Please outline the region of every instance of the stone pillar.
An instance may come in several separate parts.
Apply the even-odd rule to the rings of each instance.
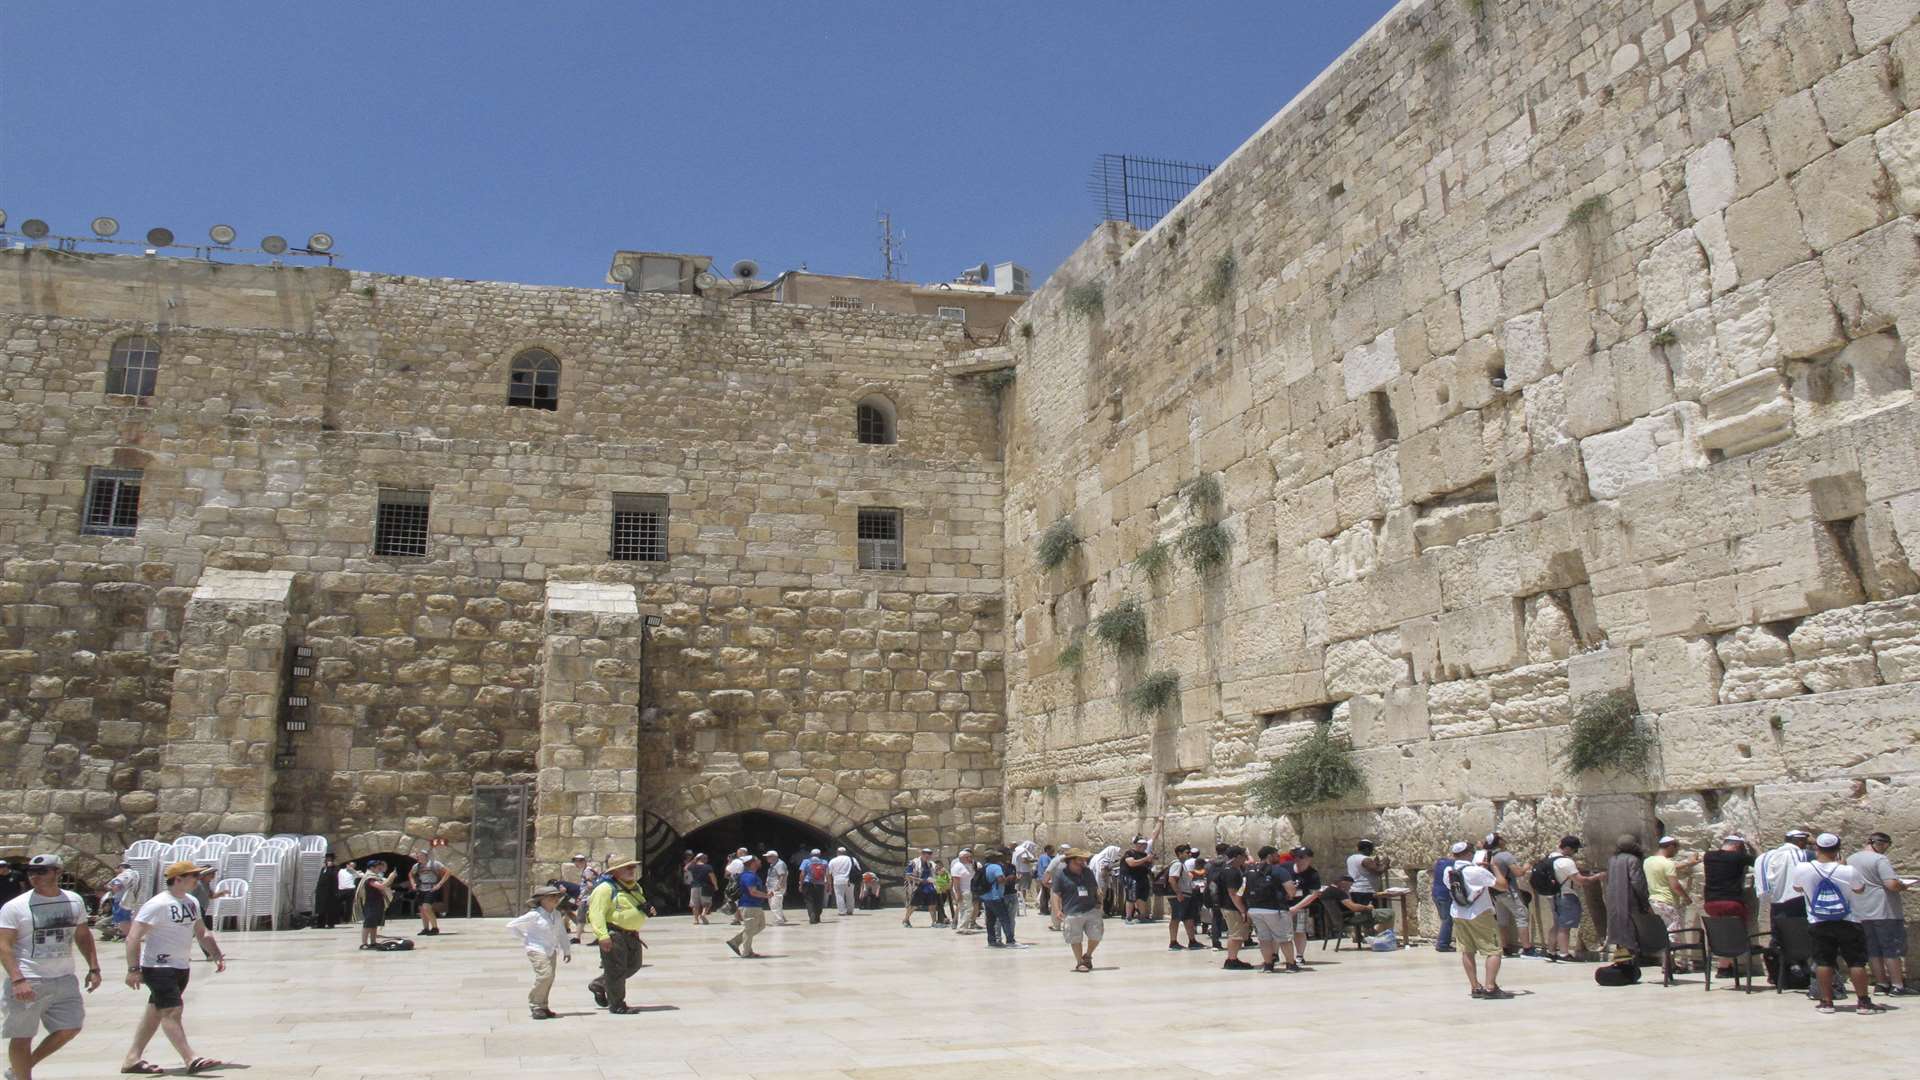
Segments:
[[[178,666],[173,679],[167,739],[162,758],[157,839],[168,841],[180,834],[268,832],[291,588],[294,574],[284,571],[260,572],[207,569],[195,589],[185,612]]]
[[[641,667],[642,623],[633,586],[552,581],[548,584],[543,649],[538,793],[532,881],[540,882],[557,875],[574,852],[587,852],[597,860],[606,853],[636,854],[638,778],[637,738]]]

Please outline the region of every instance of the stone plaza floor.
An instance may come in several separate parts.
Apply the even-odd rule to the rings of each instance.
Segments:
[[[1509,960],[1501,982],[1520,996],[1508,1002],[1471,1001],[1456,957],[1417,947],[1381,955],[1310,946],[1313,974],[1278,975],[1220,970],[1221,953],[1167,951],[1164,923],[1128,927],[1112,920],[1094,974],[1074,974],[1066,945],[1031,914],[1018,924],[1030,950],[987,950],[984,935],[901,928],[897,909],[769,929],[759,942],[768,959],[736,959],[721,943],[733,930],[680,917],[653,920],[642,934],[650,946],[630,1000],[650,1011],[623,1017],[595,1011],[585,985],[598,968],[589,946],[561,971],[552,1000],[563,1019],[535,1022],[525,1012],[529,967],[499,920],[448,920],[445,933],[402,955],[358,952],[353,929],[220,934],[233,962],[225,975],[195,962],[186,1013],[196,1052],[249,1066],[216,1074],[255,1080],[281,1077],[479,1080],[533,1076],[590,1078],[725,1077],[842,1078],[1000,1076],[1247,1076],[1279,1070],[1301,1077],[1547,1075],[1582,1077],[1785,1076],[1805,1070],[1785,1057],[1794,1047],[1846,1047],[1850,1059],[1892,1061],[1920,1042],[1920,1008],[1895,998],[1887,1016],[1819,1015],[1801,994],[1739,993],[1717,980],[1708,995],[1695,975],[1677,987],[1596,988],[1592,966]],[[145,995],[112,980],[90,999],[87,1027],[79,1039],[36,1071],[39,1080],[113,1076]],[[158,1035],[146,1056],[178,1075],[180,1062]],[[125,972],[120,944],[105,955],[107,973]]]

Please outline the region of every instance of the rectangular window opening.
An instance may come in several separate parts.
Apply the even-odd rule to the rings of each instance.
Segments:
[[[905,569],[902,547],[901,513],[896,509],[863,508],[859,512],[857,531],[858,555],[858,568],[864,570],[899,571]]]
[[[829,301],[829,309],[855,311],[862,310],[866,305],[860,297],[846,296],[832,296]]]
[[[668,499],[662,495],[615,493],[613,497],[612,531],[609,558],[618,561],[667,562],[667,529]]]
[[[957,306],[938,306],[937,315],[940,319],[965,323],[967,316],[966,308]]]
[[[376,514],[375,556],[398,557],[425,557],[427,553],[430,492],[422,490],[381,489]]]
[[[81,532],[86,534],[130,537],[135,534],[138,522],[138,506],[142,477],[141,470],[95,468],[90,470]]]

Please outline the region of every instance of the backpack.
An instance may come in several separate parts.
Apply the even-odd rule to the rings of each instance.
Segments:
[[[1472,905],[1477,898],[1464,881],[1464,865],[1457,862],[1447,871],[1446,882],[1449,895],[1454,904],[1464,908]]]
[[[824,862],[816,860],[812,863],[807,872],[807,882],[816,884],[823,883],[827,880],[827,867]]]
[[[411,939],[388,939],[380,941],[372,947],[375,951],[392,952],[400,952],[414,950],[415,944]]]
[[[1549,854],[1541,858],[1534,863],[1528,875],[1528,882],[1536,896],[1553,896],[1561,893],[1561,886],[1554,869],[1554,862],[1559,856],[1555,854]]]
[[[1637,984],[1641,979],[1641,970],[1639,966],[1630,962],[1621,962],[1602,966],[1595,971],[1595,981],[1599,986],[1616,987]]]
[[[1814,872],[1820,879],[1808,901],[1808,910],[1810,917],[1824,921],[1845,919],[1851,912],[1851,905],[1843,889],[1835,882],[1832,874],[1819,872],[1816,865]]]

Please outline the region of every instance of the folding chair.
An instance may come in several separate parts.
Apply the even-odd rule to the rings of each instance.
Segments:
[[[1737,989],[1741,988],[1741,979],[1745,977],[1747,993],[1753,990],[1750,958],[1761,951],[1753,942],[1771,936],[1765,933],[1749,934],[1743,919],[1731,917],[1704,917],[1702,921],[1707,949],[1713,959],[1728,959],[1733,961],[1733,978]],[[1709,978],[1714,965],[1708,963]]]
[[[1791,965],[1798,963],[1807,967],[1811,977],[1812,942],[1809,921],[1804,918],[1781,918],[1774,921],[1771,936],[1771,943],[1776,955],[1777,971],[1775,981],[1776,994],[1784,989],[1785,973]]]
[[[1710,967],[1702,929],[1691,928],[1669,931],[1660,915],[1652,912],[1637,912],[1632,915],[1641,954],[1656,954],[1660,956],[1663,973],[1663,986],[1671,987],[1674,983],[1673,952],[1700,952],[1703,967]],[[1680,935],[1697,935],[1697,939],[1690,942],[1673,940]]]

